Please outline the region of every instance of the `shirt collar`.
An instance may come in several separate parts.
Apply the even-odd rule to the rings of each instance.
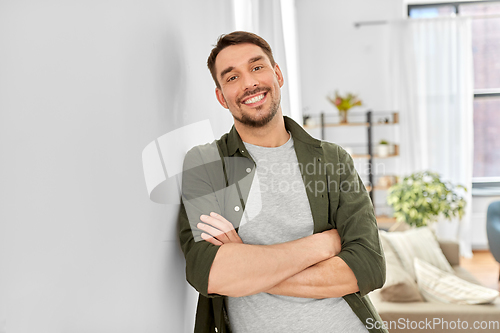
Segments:
[[[304,143],[309,144],[315,147],[321,147],[321,141],[310,136],[302,127],[289,117],[284,116],[285,126],[287,131],[290,131],[294,140],[298,140]],[[241,152],[245,151],[245,147],[236,129],[233,125],[228,135],[228,139],[227,143],[229,156],[233,156],[238,149]]]

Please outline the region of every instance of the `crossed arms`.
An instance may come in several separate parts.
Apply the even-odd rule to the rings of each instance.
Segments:
[[[375,218],[369,196],[365,193],[336,189],[337,200],[331,204],[329,221],[334,221],[335,229],[329,230],[286,243],[271,245],[255,245],[243,244],[230,222],[225,221],[226,213],[235,214],[231,210],[221,211],[233,194],[218,190],[226,187],[224,176],[212,171],[220,168],[209,168],[200,151],[194,150],[186,155],[185,164],[198,166],[183,174],[183,204],[181,208],[179,237],[182,249],[186,259],[186,276],[189,283],[205,297],[216,297],[220,295],[235,296],[249,295],[261,292],[290,296],[314,298],[338,297],[357,292],[362,296],[373,290],[382,286],[385,280],[385,264],[379,241]],[[362,183],[355,172],[337,180],[340,185],[344,182]],[[340,161],[349,165],[354,164],[347,153],[340,151]],[[215,211],[218,215],[206,216]],[[219,156],[216,150],[213,155]]]
[[[248,245],[243,243],[231,223],[219,214],[211,213],[210,216],[201,215],[201,222],[196,226],[204,232],[200,236],[206,241],[220,247],[211,266],[208,283],[208,293],[212,293],[235,297],[245,296],[263,292],[289,296],[313,298],[320,298],[339,297],[359,291],[356,278],[351,270],[341,258],[335,256],[341,251],[341,244],[337,229],[330,230],[285,243],[272,245]]]

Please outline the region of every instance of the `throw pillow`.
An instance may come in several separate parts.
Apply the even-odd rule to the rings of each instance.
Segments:
[[[417,282],[421,292],[425,299],[430,302],[450,303],[459,304],[484,304],[493,302],[500,293],[495,290],[471,283],[459,278],[453,274],[443,271],[436,267],[422,260],[415,258],[415,271],[417,278]]]
[[[386,265],[386,281],[380,291],[380,295],[382,300],[390,302],[422,302],[424,301],[419,291],[418,286],[414,280],[404,268],[389,242],[385,237],[386,232],[380,230],[380,238],[385,257]]]
[[[414,258],[418,258],[431,264],[446,272],[453,273],[453,269],[442,252],[438,242],[432,231],[427,227],[422,227],[400,232],[390,232],[385,234],[386,239],[388,240],[401,262],[404,268],[415,281],[416,279],[414,268]]]

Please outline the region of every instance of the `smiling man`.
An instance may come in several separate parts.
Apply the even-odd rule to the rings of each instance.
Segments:
[[[216,86],[216,97],[220,104],[231,112],[235,122],[231,131],[212,143],[193,148],[186,156],[184,164],[183,191],[179,237],[186,260],[186,280],[200,292],[194,332],[367,332],[366,324],[381,320],[366,294],[382,285],[385,279],[385,264],[371,201],[353,165],[352,159],[340,146],[314,139],[290,118],[283,116],[280,101],[284,77],[267,42],[255,34],[239,31],[220,37],[208,59],[208,65]],[[371,325],[369,332],[387,332],[378,325]]]

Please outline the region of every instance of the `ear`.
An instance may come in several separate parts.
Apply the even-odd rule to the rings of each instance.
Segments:
[[[228,107],[222,92],[220,88],[216,87],[215,91],[216,95],[216,97],[218,101],[224,108],[228,109]]]
[[[278,64],[276,62],[274,70],[278,80],[280,87],[282,87],[284,83],[284,80],[283,75],[280,68]]]

